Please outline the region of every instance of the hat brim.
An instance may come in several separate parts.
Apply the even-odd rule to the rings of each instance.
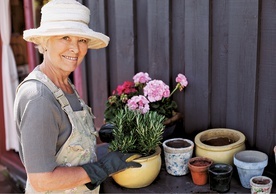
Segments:
[[[91,49],[98,49],[103,48],[107,46],[109,42],[109,37],[101,33],[97,32],[94,31],[87,27],[85,28],[62,28],[62,26],[59,27],[61,28],[45,28],[41,27],[34,29],[25,30],[23,34],[23,37],[26,41],[31,42],[38,45],[41,43],[41,38],[46,37],[54,36],[67,35],[79,36],[80,37],[86,38],[89,40],[88,43],[88,48]]]

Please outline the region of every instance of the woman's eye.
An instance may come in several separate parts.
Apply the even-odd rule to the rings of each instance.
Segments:
[[[79,42],[86,43],[87,43],[87,39],[80,39]]]
[[[66,36],[62,37],[62,39],[67,40],[69,40],[69,36]]]

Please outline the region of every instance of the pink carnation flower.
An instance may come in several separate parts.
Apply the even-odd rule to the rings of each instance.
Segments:
[[[140,72],[136,74],[133,78],[135,84],[144,83],[145,83],[151,80],[151,78],[150,78],[148,73]]]
[[[148,100],[151,102],[155,102],[160,100],[164,97],[169,97],[170,95],[170,93],[169,86],[164,83],[163,81],[159,80],[153,80],[149,82],[148,82],[144,88],[144,95],[147,96]]]
[[[130,99],[128,100],[127,105],[130,110],[136,110],[143,114],[144,114],[150,110],[149,105],[149,101],[146,99],[147,98],[141,95],[137,96],[134,96]]]

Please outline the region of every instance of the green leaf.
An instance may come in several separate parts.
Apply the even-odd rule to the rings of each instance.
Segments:
[[[143,155],[148,155],[153,154],[157,146],[161,145],[162,136],[164,129],[163,120],[164,122],[165,117],[157,113],[158,112],[151,111],[145,114],[141,114],[137,112],[132,111],[127,108],[119,110],[111,122],[116,126],[113,132],[114,140],[110,144],[109,148],[113,151],[121,151],[125,153],[130,152],[135,152],[139,153]]]

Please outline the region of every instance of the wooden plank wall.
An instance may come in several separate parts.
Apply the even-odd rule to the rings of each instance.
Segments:
[[[173,96],[179,105],[179,109],[184,115],[184,123],[185,131],[189,134],[195,134],[209,128],[223,127],[236,129],[244,133],[247,139],[248,147],[266,152],[269,156],[271,166],[275,167],[273,148],[276,144],[276,23],[276,0],[135,0],[83,0],[82,2],[91,9],[91,27],[95,30],[105,33],[111,38],[110,45],[105,49],[90,51],[85,61],[85,77],[87,84],[88,103],[92,106],[96,119],[96,126],[100,127],[103,123],[103,115],[106,99],[119,84],[126,80],[131,80],[134,74],[141,71],[149,73],[152,78],[161,79],[173,88],[175,84],[175,78],[179,72],[185,74],[189,80],[189,84],[185,91]]]

